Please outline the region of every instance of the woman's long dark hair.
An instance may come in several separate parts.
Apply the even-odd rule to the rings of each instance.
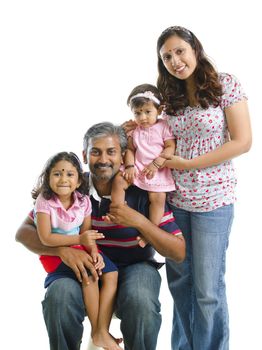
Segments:
[[[177,26],[173,26],[168,28],[162,32],[157,42],[158,70],[159,75],[157,81],[157,85],[165,101],[166,108],[166,112],[171,115],[180,110],[182,110],[189,105],[189,99],[187,95],[186,82],[183,80],[178,79],[170,74],[166,69],[163,63],[160,55],[160,51],[166,40],[173,36],[177,36],[188,43],[195,52],[197,64],[194,75],[196,89],[195,94],[195,98],[197,102],[201,107],[206,109],[211,105],[218,106],[222,95],[222,87],[219,81],[217,71],[208,59],[204,51],[201,43],[193,33],[185,28]]]
[[[42,194],[45,199],[50,200],[54,195],[54,193],[50,187],[49,183],[50,175],[51,171],[54,167],[59,161],[64,160],[69,162],[76,168],[81,185],[78,187],[77,191],[84,195],[88,193],[88,182],[87,178],[83,172],[82,166],[80,161],[76,154],[72,152],[60,152],[51,157],[47,162],[41,174],[38,179],[36,186],[33,189],[31,193],[33,199],[36,199],[40,193]]]

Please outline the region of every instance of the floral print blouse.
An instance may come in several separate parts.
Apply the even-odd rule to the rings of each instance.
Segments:
[[[186,107],[184,111],[179,111],[174,116],[165,115],[169,125],[172,127],[176,141],[176,154],[186,159],[191,159],[214,150],[224,144],[229,140],[229,135],[225,113],[225,109],[242,100],[247,98],[239,82],[235,76],[224,73],[220,73],[219,78],[223,88],[223,93],[219,107],[210,106],[207,110],[200,107]],[[225,205],[233,204],[235,200],[234,190],[236,183],[235,171],[231,160],[223,163],[202,169],[182,170],[173,169],[172,171],[177,187],[176,191],[168,193],[168,202],[175,206],[189,211],[202,212],[210,211]]]

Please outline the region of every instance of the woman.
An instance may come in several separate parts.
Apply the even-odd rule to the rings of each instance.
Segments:
[[[186,238],[187,248],[187,258],[181,265],[167,259],[167,274],[169,286],[174,300],[174,308],[172,338],[172,350],[227,350],[229,346],[229,335],[228,314],[224,276],[225,272],[225,256],[232,222],[236,180],[232,163],[232,159],[249,150],[251,146],[251,130],[246,96],[238,80],[230,74],[218,73],[206,57],[201,44],[194,34],[186,28],[175,26],[166,29],[158,38],[157,45],[159,75],[157,85],[166,103],[165,113],[169,124],[173,129],[177,146],[176,154],[166,160],[164,166],[172,168],[177,187],[176,191],[169,193],[168,200],[175,214],[177,223]]]

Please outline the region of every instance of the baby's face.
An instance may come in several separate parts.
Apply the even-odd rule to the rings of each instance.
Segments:
[[[149,127],[153,125],[157,122],[158,114],[159,116],[159,111],[155,106],[152,101],[150,101],[139,107],[135,108],[132,109],[136,123],[140,126],[145,128]]]

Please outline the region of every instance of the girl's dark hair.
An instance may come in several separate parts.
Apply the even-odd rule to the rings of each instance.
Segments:
[[[159,106],[163,104],[163,98],[156,86],[149,84],[142,84],[137,86],[132,90],[127,99],[127,103],[130,107],[131,109],[136,108],[138,108],[151,101],[158,110]],[[158,104],[149,98],[145,97],[137,97],[133,99],[131,98],[134,96],[140,93],[144,93],[148,91],[153,93],[152,94],[160,101],[160,104]]]
[[[49,183],[51,171],[54,167],[59,161],[64,160],[69,162],[76,168],[81,184],[77,190],[79,192],[84,195],[88,193],[88,180],[83,171],[81,163],[79,159],[75,153],[71,152],[60,152],[51,157],[47,162],[41,174],[38,179],[36,186],[33,189],[31,193],[33,199],[36,199],[40,193],[41,193],[46,200],[51,199],[54,195],[54,193],[50,187]]]
[[[204,51],[201,43],[193,33],[185,28],[178,26],[174,26],[168,28],[162,32],[157,42],[158,68],[158,74],[157,85],[164,98],[166,107],[165,111],[169,114],[173,114],[177,111],[183,109],[189,105],[189,101],[186,88],[186,81],[178,79],[170,74],[166,69],[163,63],[160,55],[160,51],[166,40],[173,36],[177,36],[188,43],[195,52],[197,64],[194,74],[195,83],[196,87],[195,98],[202,108],[207,108],[211,105],[218,106],[222,95],[222,87],[219,81],[217,71],[208,59]]]

